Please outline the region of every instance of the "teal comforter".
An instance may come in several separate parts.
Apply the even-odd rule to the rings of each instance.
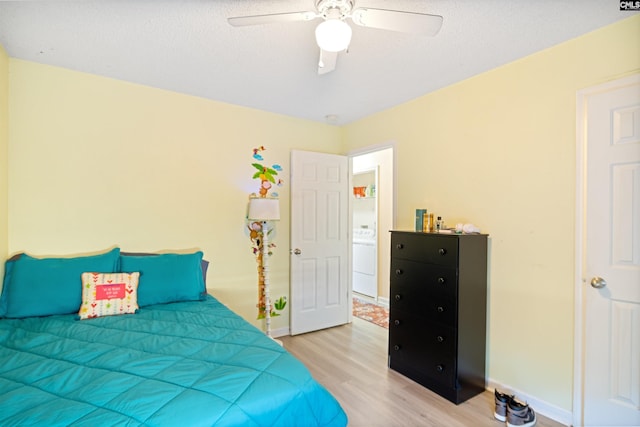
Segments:
[[[314,380],[307,369],[288,352],[209,295],[205,301],[176,303],[145,307],[134,315],[113,316],[80,321],[73,315],[0,320],[0,426],[6,426],[251,426],[345,426],[348,420],[341,407],[325,388]]]

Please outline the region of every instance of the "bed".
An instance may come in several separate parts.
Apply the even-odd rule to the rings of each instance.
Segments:
[[[0,425],[95,426],[346,426],[347,417],[337,401],[323,386],[314,380],[304,365],[279,345],[207,293],[203,271],[207,265],[201,254],[123,255],[115,250],[109,252],[110,260],[103,265],[87,264],[86,257],[75,257],[76,265],[61,258],[44,265],[49,259],[38,259],[24,255],[7,261],[0,308]],[[130,313],[92,314],[91,302],[87,305],[85,292],[98,273],[94,270],[114,270],[104,273],[107,278],[138,277],[137,292],[116,293],[114,284],[105,279],[97,293],[122,296],[124,301],[136,293],[137,299]],[[113,297],[97,301],[98,307],[107,300],[110,309],[128,310]],[[82,270],[82,292],[80,296],[80,278],[73,287],[65,282]],[[60,296],[68,290],[73,294],[69,304]],[[27,285],[36,286],[37,292],[20,290]],[[43,299],[58,300],[52,305],[43,303]]]

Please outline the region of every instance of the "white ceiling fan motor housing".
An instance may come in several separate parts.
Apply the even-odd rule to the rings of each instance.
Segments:
[[[338,11],[340,19],[344,19],[353,10],[354,4],[354,0],[316,0],[316,8],[321,15],[326,19],[331,19],[333,15],[333,11]],[[332,15],[331,17],[328,14]]]

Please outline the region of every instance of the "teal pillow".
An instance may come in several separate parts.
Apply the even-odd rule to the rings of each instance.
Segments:
[[[104,254],[69,258],[36,258],[23,254],[6,269],[4,285],[0,307],[0,316],[11,318],[17,318],[63,314],[77,313],[81,304],[82,295],[81,288],[81,275],[85,272],[91,272],[110,273],[118,271],[120,249],[116,248]]]
[[[6,315],[8,303],[8,289],[12,274],[13,266],[17,260],[22,254],[17,254],[6,261],[5,265],[3,282],[2,293],[0,297],[0,318],[5,317]]]
[[[186,254],[126,255],[120,255],[120,271],[129,273],[140,272],[140,278],[138,288],[138,303],[140,307],[156,304],[184,301],[203,300],[206,296],[206,290],[202,268],[202,261],[203,253],[199,251],[191,254]]]

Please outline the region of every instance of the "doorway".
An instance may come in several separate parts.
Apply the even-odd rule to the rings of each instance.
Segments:
[[[352,256],[352,294],[354,298],[360,298],[368,302],[387,307],[389,303],[390,253],[390,231],[395,227],[395,146],[391,144],[384,144],[349,153],[351,168],[351,182],[353,189],[351,200]]]
[[[372,170],[360,171],[354,170],[352,177],[353,189],[352,222],[353,235],[352,240],[352,289],[355,294],[368,297],[377,300],[378,293],[377,250],[377,229],[378,217],[377,200],[378,172],[376,168]]]

